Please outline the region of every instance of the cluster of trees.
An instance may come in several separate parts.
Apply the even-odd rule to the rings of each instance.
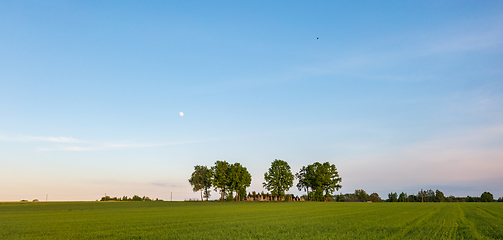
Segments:
[[[399,194],[395,193],[397,192],[392,192],[388,194],[388,199],[385,201],[390,202],[444,202],[446,198],[443,193],[439,190],[434,191],[430,189],[431,190],[425,190],[427,191],[421,189],[417,194],[418,195],[412,195],[414,194],[409,195],[406,193],[402,192]]]
[[[263,187],[271,192],[271,197],[277,197],[285,199],[285,192],[289,190],[293,185],[293,181],[296,177],[299,181],[296,187],[300,190],[305,190],[308,194],[308,199],[322,201],[331,198],[331,194],[341,188],[340,182],[342,181],[335,166],[327,162],[323,163],[316,162],[307,166],[303,166],[297,174],[292,173],[291,168],[287,162],[283,160],[275,159],[268,170],[264,175]],[[212,188],[221,194],[221,200],[228,199],[242,200],[246,195],[246,188],[250,186],[251,182],[251,175],[246,168],[242,166],[238,163],[230,164],[225,161],[216,161],[214,166],[210,167],[196,165],[189,181],[194,192],[201,191],[201,200],[208,200]],[[225,194],[228,198],[223,198]],[[286,196],[288,198],[293,196]]]
[[[303,166],[300,170],[296,175],[298,182],[297,187],[300,191],[304,190],[307,192],[308,200],[323,201],[327,200],[331,200],[333,192],[337,191],[343,187],[339,184],[342,182],[342,178],[339,175],[337,169],[335,165],[328,162],[322,163],[316,162],[312,164],[307,166]]]
[[[263,187],[272,193],[254,193],[246,194],[246,188],[250,186],[251,182],[251,175],[244,166],[238,163],[230,164],[225,161],[216,161],[214,166],[210,168],[203,166],[195,166],[189,182],[193,188],[193,192],[201,191],[201,200],[208,200],[212,188],[221,194],[221,199],[233,200],[254,199],[259,198],[282,199],[287,200],[291,198],[306,200],[318,201],[361,202],[366,201],[379,202],[383,201],[390,202],[491,202],[495,201],[492,194],[488,192],[484,192],[480,197],[456,197],[452,196],[446,197],[442,191],[438,190],[433,191],[432,189],[426,190],[421,189],[416,195],[412,194],[392,192],[388,194],[388,199],[384,200],[375,192],[369,195],[364,189],[357,189],[354,193],[350,193],[335,195],[331,195],[336,191],[343,187],[341,185],[342,180],[335,165],[328,162],[322,163],[317,162],[303,167],[294,176],[288,163],[285,160],[275,159],[268,170],[264,175]],[[294,197],[293,195],[285,194],[293,185],[294,178],[298,180],[297,187],[299,191],[306,191],[307,195],[300,197]],[[501,197],[496,201],[503,202]]]
[[[384,200],[377,193],[367,194],[364,189],[359,189],[352,193],[341,194],[333,196],[335,201],[344,202],[362,202],[366,201],[379,202],[383,201],[390,202],[491,202],[495,201],[492,194],[489,192],[485,192],[479,197],[456,197],[452,196],[445,197],[443,192],[437,189],[436,191],[431,190],[422,190],[418,191],[417,195],[409,195],[406,193],[402,192],[399,194],[395,192],[388,193],[388,199]],[[496,201],[503,202],[503,198],[501,197]]]
[[[305,190],[307,193],[307,200],[323,201],[331,199],[331,194],[342,187],[339,183],[342,181],[334,164],[330,164],[329,162],[322,163],[316,162],[310,165],[302,167],[299,172],[294,175],[292,174],[291,169],[287,162],[277,159],[275,159],[271,164],[271,166],[268,171],[264,175],[265,182],[263,184],[264,188],[270,191],[274,197],[285,197],[285,191],[288,191],[293,185],[293,179],[298,179],[297,187],[300,191]]]
[[[251,174],[248,172],[246,167],[244,167],[239,163],[230,164],[225,161],[216,161],[214,166],[210,167],[196,165],[190,179],[188,180],[192,187],[194,192],[201,191],[201,200],[203,200],[203,196],[207,201],[210,196],[211,188],[213,187],[215,191],[220,192],[222,200],[226,199],[231,200],[235,198],[237,200],[242,200],[246,195],[246,188],[250,186],[251,182]],[[224,198],[225,195],[228,198]]]
[[[377,202],[381,202],[382,200],[378,193],[371,193],[369,196],[365,190],[361,189],[357,189],[354,193],[339,194],[339,195],[334,196],[335,200],[341,202],[364,202],[368,201]]]
[[[154,200],[146,196],[141,197],[137,195],[135,195],[131,198],[126,197],[128,196],[118,197],[114,197],[106,196],[102,197],[100,201],[164,201],[161,199],[156,198],[155,200]]]
[[[415,195],[408,195],[403,192],[398,195],[396,192],[389,193],[387,201],[390,202],[494,202],[494,197],[490,192],[486,192],[482,193],[481,197],[472,197],[468,196],[466,197],[456,197],[452,196],[445,197],[443,192],[439,190],[434,191],[430,189],[431,190],[421,190]]]
[[[308,198],[304,196],[302,197],[296,196],[292,194],[286,194],[282,197],[281,197],[276,194],[268,193],[263,193],[265,192],[258,193],[254,191],[252,191],[246,196],[246,200],[249,201],[299,201],[303,201]]]

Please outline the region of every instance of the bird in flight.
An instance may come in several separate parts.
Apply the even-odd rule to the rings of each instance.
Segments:
[[[316,38],[319,39],[319,37]]]

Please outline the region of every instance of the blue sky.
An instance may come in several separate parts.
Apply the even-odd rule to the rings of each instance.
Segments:
[[[95,200],[104,195],[120,196],[138,194],[170,200],[171,191],[175,200],[198,197],[187,181],[195,165],[211,165],[217,160],[239,162],[249,169],[253,179],[249,191],[262,191],[263,175],[275,158],[290,162],[293,172],[314,161],[335,163],[343,180],[340,192],[347,193],[362,188],[386,198],[390,191],[414,194],[421,189],[440,189],[447,195],[478,196],[486,190],[498,197],[503,195],[503,56],[503,5],[500,1],[342,2],[281,2],[255,1],[249,2],[203,1],[199,2],[75,1],[1,1],[0,6],[0,200],[43,199],[49,193],[49,200]],[[302,194],[293,187],[291,193]]]

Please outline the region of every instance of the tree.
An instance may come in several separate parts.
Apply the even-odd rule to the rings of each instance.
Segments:
[[[441,191],[437,189],[435,192],[435,198],[437,202],[443,202],[445,201],[445,197],[444,195],[442,191],[441,193]]]
[[[424,202],[424,193],[425,193],[422,188],[420,192],[419,190],[417,197],[418,196],[419,199],[421,199],[421,202]]]
[[[308,181],[312,190],[311,194],[307,194],[313,199],[319,201],[323,201],[324,199],[323,195],[324,191],[323,184],[326,179],[325,175],[326,169],[324,169],[324,165],[318,162],[316,162],[312,164],[307,166],[306,171],[306,178],[310,181]]]
[[[391,202],[397,202],[397,196],[398,196],[396,192],[392,193],[394,192],[392,192],[388,194],[388,200],[386,201]]]
[[[323,165],[324,174],[322,184],[322,188],[325,192],[325,196],[327,197],[331,195],[334,191],[338,191],[338,190],[343,187],[339,184],[342,180],[339,176],[336,166],[333,164],[328,163],[330,162],[324,162]],[[369,196],[363,191],[366,199]]]
[[[203,201],[203,191],[206,198],[208,200],[210,189],[212,185],[211,178],[211,171],[205,166],[196,165],[190,179],[188,179],[189,182],[193,188],[194,193],[195,192],[200,191],[201,193],[201,201]]]
[[[338,190],[342,187],[339,183],[343,180],[339,176],[337,169],[334,164],[330,164],[329,162],[322,163],[316,162],[306,167],[302,167],[299,172],[295,175],[299,181],[297,185],[298,189],[300,190],[304,189],[308,192],[308,196],[310,196],[316,200],[322,200],[331,195],[334,191]],[[309,189],[310,187],[313,193],[309,193]]]
[[[336,201],[339,202],[344,202],[345,201],[345,197],[344,194],[340,193],[341,194],[336,195]]]
[[[299,179],[298,180],[297,187],[299,191],[305,190],[307,194],[308,197],[309,195],[309,188],[313,187],[312,186],[310,182],[311,177],[309,175],[308,177],[307,169],[304,165],[299,171],[299,172],[295,174],[295,178]]]
[[[220,190],[221,195],[221,199],[223,202],[225,192],[227,189],[229,180],[229,176],[230,166],[228,162],[224,161],[215,161],[215,166],[211,167],[212,178],[212,184],[215,190],[216,191]]]
[[[371,195],[370,193],[369,199],[370,201],[375,202],[381,202],[381,200],[380,196],[376,193],[372,193]]]
[[[494,199],[493,195],[489,192],[483,192],[480,198],[481,203],[482,202],[493,202],[494,200]]]
[[[250,186],[251,182],[251,175],[247,170],[245,166],[244,168],[241,164],[237,163],[235,163],[231,165],[230,166],[228,184],[228,191],[229,189],[231,195],[233,195],[233,192],[236,192],[236,199],[237,199],[241,200],[246,194],[246,188]]]
[[[398,200],[398,202],[406,202],[407,200],[407,194],[403,192],[399,195]]]
[[[425,201],[428,202],[434,202],[435,200],[435,192],[431,189],[427,190],[425,193],[424,191]]]
[[[418,192],[418,196],[422,203],[423,202],[431,202],[435,201],[435,193],[432,189],[424,191],[426,190],[420,189],[422,190]]]
[[[290,167],[286,161],[275,159],[271,164],[271,166],[268,171],[264,175],[265,182],[263,184],[264,188],[265,188],[273,194],[273,196],[280,197],[284,196],[286,191],[288,191],[293,185],[294,176],[293,175]]]
[[[360,190],[355,190],[355,193],[354,193],[358,200],[362,200],[367,201],[369,197],[367,193],[362,189],[358,189]]]

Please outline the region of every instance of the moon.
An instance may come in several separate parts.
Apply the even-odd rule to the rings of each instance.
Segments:
[[[179,115],[182,116],[185,114],[182,112],[180,112]]]

